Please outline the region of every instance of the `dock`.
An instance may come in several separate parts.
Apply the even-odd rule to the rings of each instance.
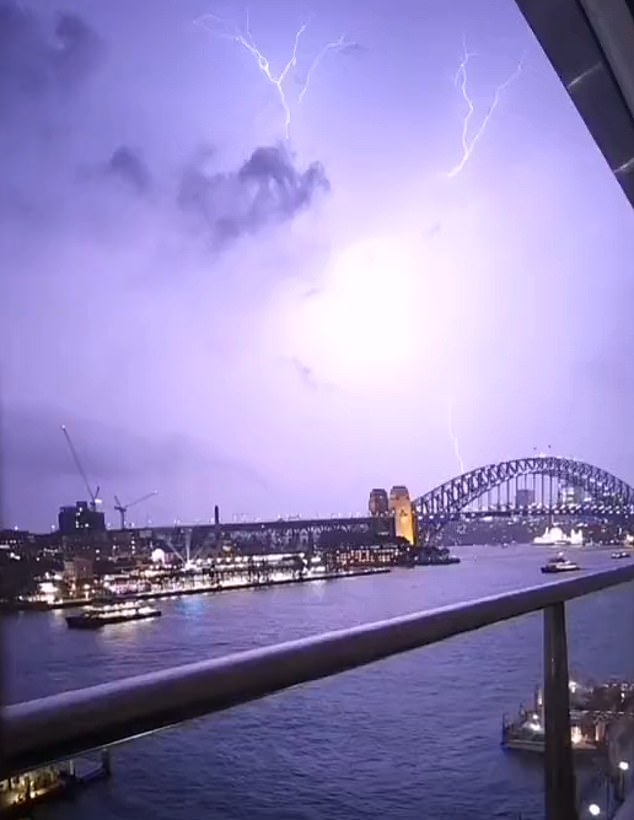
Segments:
[[[175,587],[123,594],[111,597],[117,601],[135,601],[168,599],[196,595],[251,589],[262,589],[286,585],[338,580],[390,573],[390,567],[370,567],[350,570],[342,570],[309,575],[296,573],[284,578],[270,578],[265,575],[257,578],[242,575],[234,578],[217,580],[211,583],[181,587]],[[97,598],[66,599],[49,602],[28,600],[15,602],[9,611],[45,611],[76,608],[103,603],[104,599],[101,596]]]
[[[584,685],[571,680],[569,686],[571,734],[572,749],[574,753],[600,753],[616,766],[618,755],[616,749],[620,744],[621,738],[634,732],[634,684],[626,681],[612,681],[597,685]],[[521,705],[516,719],[509,721],[504,715],[502,726],[502,747],[511,750],[544,753],[545,747],[543,700],[541,690],[537,687],[532,707],[526,709]]]
[[[71,797],[80,789],[111,776],[111,768],[110,753],[108,749],[103,749],[100,762],[77,760],[70,760],[63,763],[24,773],[16,777],[0,782],[0,818],[17,820],[24,817],[37,806],[54,800]]]

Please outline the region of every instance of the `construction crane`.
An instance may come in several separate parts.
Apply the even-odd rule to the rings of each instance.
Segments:
[[[121,530],[126,529],[126,520],[125,520],[127,511],[130,507],[134,506],[158,494],[158,491],[153,491],[125,505],[124,505],[115,494],[115,504],[114,509],[120,514]]]
[[[83,480],[89,495],[90,501],[90,509],[95,512],[99,501],[98,496],[100,488],[98,485],[94,493],[93,493],[85,471],[81,463],[67,429],[65,425],[61,425],[61,429],[65,437],[73,459],[79,473]]]

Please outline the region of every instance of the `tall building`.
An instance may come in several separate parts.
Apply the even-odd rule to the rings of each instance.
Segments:
[[[94,562],[88,558],[76,557],[72,559],[64,561],[64,570],[63,572],[64,580],[77,584],[78,582],[88,580],[94,577]]]
[[[569,487],[560,487],[559,494],[559,503],[563,505],[569,505],[582,504],[586,499],[589,494],[582,487]]]
[[[379,517],[387,515],[390,509],[389,504],[387,490],[378,488],[380,489],[371,489],[368,508],[371,516]]]
[[[517,507],[524,508],[529,507],[535,503],[535,492],[533,489],[525,488],[517,488],[515,496],[515,502]]]
[[[412,504],[407,487],[403,486],[393,486],[390,492],[389,499],[389,510],[394,514],[395,528],[395,535],[405,539],[409,543],[413,545],[415,542],[415,519]]]
[[[58,520],[59,532],[63,535],[74,535],[84,532],[104,532],[106,528],[105,525],[105,516],[103,512],[91,509],[86,501],[79,501],[73,506],[64,506],[59,509]]]

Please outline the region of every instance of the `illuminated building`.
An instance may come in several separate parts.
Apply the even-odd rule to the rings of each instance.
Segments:
[[[406,540],[410,544],[415,544],[415,523],[412,505],[407,487],[403,486],[393,486],[390,492],[389,499],[389,510],[394,515],[395,527],[395,535]]]
[[[371,545],[343,545],[323,553],[324,563],[328,571],[336,571],[344,569],[403,566],[413,566],[413,555],[408,545],[401,544],[386,543]]]
[[[584,503],[588,495],[584,489],[579,487],[561,487],[559,493],[559,503],[563,505],[579,505]]]
[[[384,489],[371,489],[368,508],[371,516],[386,516],[389,512],[389,504],[387,491]]]
[[[21,530],[12,530],[8,529],[4,530],[0,530],[0,546],[13,547],[22,547],[32,545],[35,539],[33,535],[27,531]]]
[[[91,579],[94,575],[94,562],[86,558],[75,557],[71,560],[64,561],[64,580],[77,584],[78,582]]]
[[[79,501],[73,506],[64,506],[60,508],[58,519],[59,530],[62,535],[74,535],[81,532],[91,531],[94,532],[105,532],[105,517],[103,512],[91,509],[86,501]]]

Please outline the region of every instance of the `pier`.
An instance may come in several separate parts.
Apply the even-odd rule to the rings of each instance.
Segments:
[[[112,772],[110,750],[106,748],[101,751],[99,763],[82,759],[71,759],[59,764],[24,772],[0,782],[0,818],[22,818],[36,806],[54,800],[71,797],[79,790],[93,783],[110,777]]]
[[[388,573],[392,570],[388,567],[376,567],[324,572],[280,574],[255,572],[247,573],[237,571],[200,574],[200,583],[192,583],[179,586],[166,586],[144,591],[116,594],[106,596],[66,599],[52,601],[28,599],[14,602],[11,607],[5,607],[5,611],[44,611],[79,608],[84,606],[113,601],[136,601],[169,599],[190,596],[260,588],[262,589],[286,585],[340,580]]]
[[[622,736],[631,736],[634,731],[634,683],[627,681],[612,681],[598,685],[584,685],[570,679],[569,689],[571,736],[571,748],[574,754],[600,754],[607,760],[614,772],[618,774],[618,763],[623,759],[618,750]],[[544,703],[542,690],[537,687],[534,702],[528,710],[521,706],[517,718],[511,722],[504,715],[502,727],[502,746],[508,750],[545,754]]]

